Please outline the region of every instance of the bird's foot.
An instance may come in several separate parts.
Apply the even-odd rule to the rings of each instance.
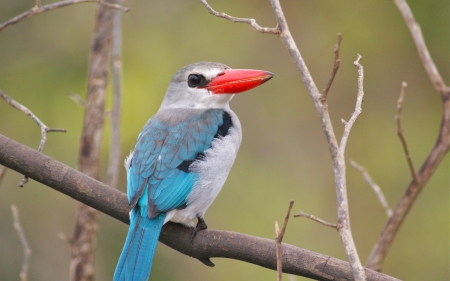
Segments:
[[[191,238],[191,243],[193,243],[193,240],[199,231],[206,229],[207,229],[207,225],[203,218],[201,217],[197,217],[198,219],[198,221],[196,225],[193,230],[193,232]]]

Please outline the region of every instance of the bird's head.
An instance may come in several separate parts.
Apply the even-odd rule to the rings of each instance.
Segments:
[[[251,89],[260,85],[272,78],[274,74],[269,72],[260,70],[238,69],[231,69],[227,66],[219,63],[207,62],[199,62],[184,67],[175,73],[171,81],[162,104],[160,108],[222,108],[227,107],[229,102],[234,95]]]

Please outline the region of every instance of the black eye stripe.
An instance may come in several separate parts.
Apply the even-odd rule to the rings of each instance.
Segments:
[[[188,77],[188,86],[192,88],[198,87],[205,86],[208,82],[204,76],[200,74],[190,74]]]

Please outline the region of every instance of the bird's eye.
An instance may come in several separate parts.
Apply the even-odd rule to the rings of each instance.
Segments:
[[[199,74],[190,74],[188,77],[188,83],[189,87],[193,88],[206,85],[206,81],[205,77]]]

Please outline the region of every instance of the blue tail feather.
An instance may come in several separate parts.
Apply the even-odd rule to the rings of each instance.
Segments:
[[[165,219],[165,213],[161,213],[156,217],[151,219],[145,215],[143,217],[137,205],[132,212],[129,230],[127,236],[125,243],[114,274],[114,281],[147,281],[150,275],[154,255],[158,241],[159,235]]]

